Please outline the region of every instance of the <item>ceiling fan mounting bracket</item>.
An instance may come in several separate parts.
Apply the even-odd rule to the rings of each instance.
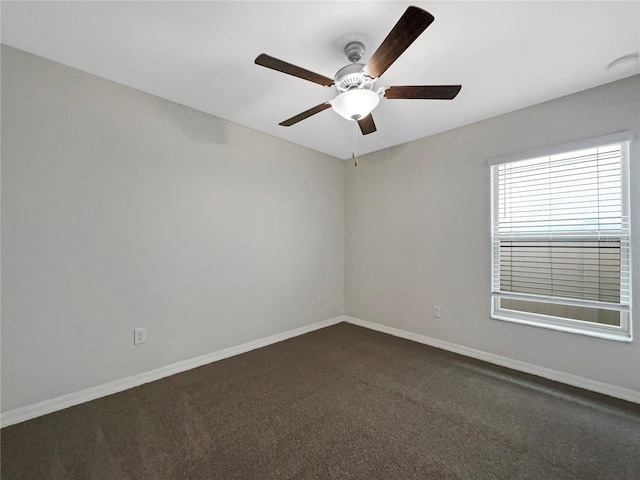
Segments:
[[[365,47],[363,43],[359,41],[352,41],[347,44],[344,49],[344,52],[350,62],[354,63],[358,63],[362,58],[365,50]]]

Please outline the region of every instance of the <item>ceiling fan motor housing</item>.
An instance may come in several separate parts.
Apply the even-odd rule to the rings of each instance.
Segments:
[[[343,92],[353,88],[366,88],[371,89],[375,80],[363,74],[364,64],[357,63],[353,63],[342,68],[337,72],[334,78],[336,88],[339,92]]]

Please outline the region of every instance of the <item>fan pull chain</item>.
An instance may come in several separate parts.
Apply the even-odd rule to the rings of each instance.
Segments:
[[[357,143],[357,136],[356,123],[355,119],[352,123],[353,123],[353,140],[352,153],[352,157],[354,160],[354,166],[357,167],[358,165],[358,159],[356,155]]]

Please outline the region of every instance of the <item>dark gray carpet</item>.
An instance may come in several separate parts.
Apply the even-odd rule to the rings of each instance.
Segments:
[[[341,324],[3,429],[1,433],[2,480],[71,479],[459,479],[640,479],[640,406],[541,379],[351,325]]]

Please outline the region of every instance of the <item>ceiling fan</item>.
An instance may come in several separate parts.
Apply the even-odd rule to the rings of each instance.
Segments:
[[[330,108],[348,120],[357,121],[363,136],[375,132],[376,128],[371,112],[378,104],[382,96],[388,99],[435,99],[452,100],[459,92],[462,85],[412,86],[392,86],[375,89],[375,82],[420,35],[435,19],[428,11],[410,5],[366,64],[359,63],[364,53],[364,44],[358,41],[348,43],[344,50],[346,56],[352,63],[340,69],[332,79],[262,53],[255,60],[256,64],[319,84],[326,87],[334,86],[339,94],[332,100],[315,106],[280,123],[281,126],[291,126],[311,116]]]

